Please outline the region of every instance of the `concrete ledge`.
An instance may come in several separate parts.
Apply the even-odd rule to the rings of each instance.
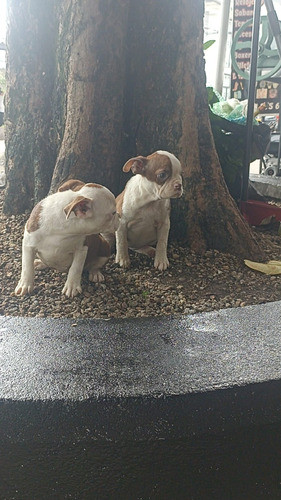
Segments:
[[[1,317],[0,322],[0,450],[4,452],[5,460],[1,467],[0,498],[41,499],[61,498],[94,499],[214,499],[218,500],[270,498],[281,498],[280,479],[281,365],[280,302],[176,318],[106,321],[34,319]]]
[[[258,194],[267,198],[271,198],[277,200],[281,200],[281,176],[271,176],[260,174],[250,174],[250,180],[254,188]]]

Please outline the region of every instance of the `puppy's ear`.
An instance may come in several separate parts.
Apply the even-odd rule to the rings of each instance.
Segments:
[[[68,190],[77,191],[81,189],[84,185],[85,184],[81,181],[76,179],[70,179],[66,181],[58,188],[58,192],[62,192]]]
[[[145,168],[148,161],[148,159],[147,158],[142,156],[138,156],[127,161],[123,167],[123,171],[125,172],[129,172],[130,168],[134,174],[139,174],[144,175],[145,173]]]
[[[85,218],[89,215],[89,211],[92,210],[92,200],[88,198],[86,198],[82,196],[78,196],[77,198],[63,208],[67,219],[69,218],[72,211],[73,211],[76,217],[81,218]]]

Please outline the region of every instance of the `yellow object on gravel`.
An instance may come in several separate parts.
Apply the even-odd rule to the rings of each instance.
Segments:
[[[278,261],[272,260],[267,263],[260,263],[247,260],[244,260],[244,263],[250,268],[261,272],[266,274],[273,275],[281,274],[281,261]]]

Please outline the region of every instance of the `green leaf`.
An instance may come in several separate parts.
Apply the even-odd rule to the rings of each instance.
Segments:
[[[207,87],[208,101],[209,105],[211,106],[215,103],[219,101],[219,98],[217,94],[214,90],[213,87]]]
[[[210,40],[206,41],[203,45],[203,50],[206,50],[214,44],[216,40]]]

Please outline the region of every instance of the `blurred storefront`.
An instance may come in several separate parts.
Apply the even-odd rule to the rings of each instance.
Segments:
[[[205,41],[212,39],[216,40],[212,47],[205,52],[206,65],[207,85],[213,86],[226,99],[233,97],[242,100],[247,99],[248,95],[249,70],[251,54],[252,23],[254,8],[254,0],[205,0],[205,16],[204,25]],[[264,5],[261,12],[260,31],[260,47],[258,59],[256,94],[256,106],[263,104],[263,115],[274,114],[279,114],[281,95],[281,62],[276,48],[275,41],[271,34],[267,20],[267,13]],[[281,12],[281,0],[272,0],[279,19]],[[222,41],[220,31],[225,28],[224,38]],[[222,25],[222,16],[224,16],[224,22],[227,26]],[[216,88],[221,80],[220,88]],[[228,11],[226,17],[226,2]],[[217,74],[221,71],[222,75]]]

